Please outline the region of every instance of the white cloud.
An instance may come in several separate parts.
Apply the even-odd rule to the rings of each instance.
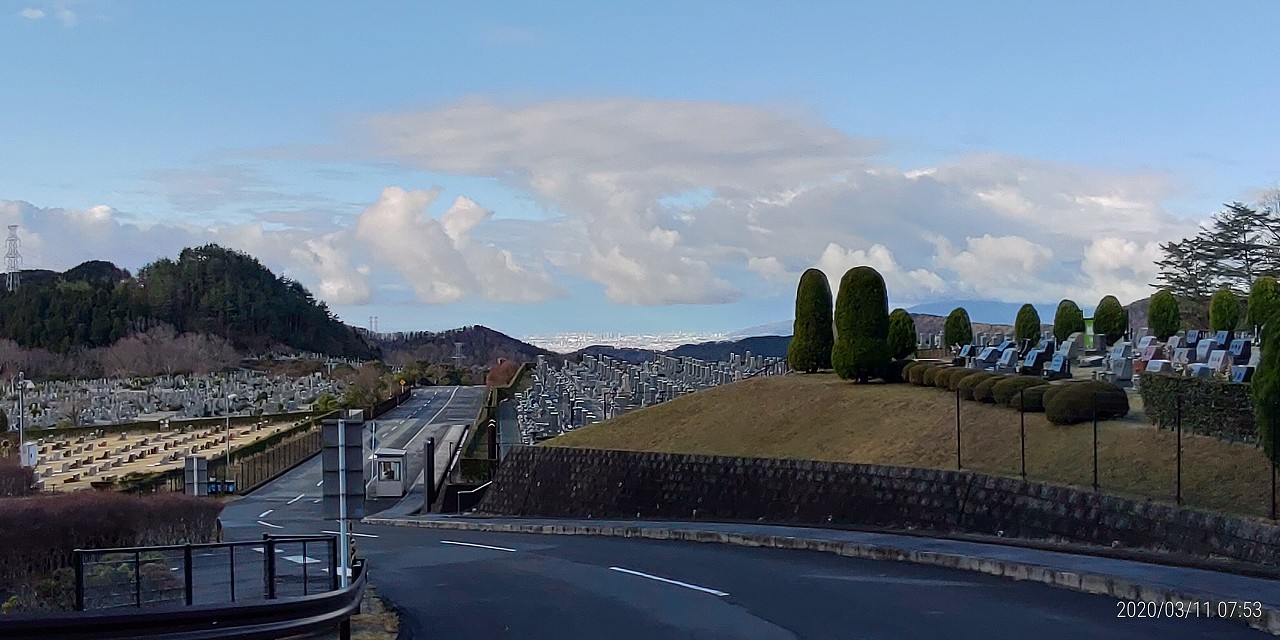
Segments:
[[[46,14],[42,9],[30,7],[28,7],[21,10],[18,14],[21,17],[30,20],[38,20],[43,18]]]
[[[76,26],[78,21],[78,17],[76,13],[66,8],[60,8],[56,10],[56,14],[59,20],[63,25],[68,28]]]
[[[370,269],[366,266],[357,268],[352,266],[349,251],[343,244],[350,239],[348,233],[334,233],[318,238],[305,240],[302,245],[292,248],[289,255],[298,262],[309,267],[318,284],[317,295],[331,304],[350,305],[365,304],[371,300],[372,290],[368,277]]]
[[[877,244],[865,249],[849,250],[835,243],[829,243],[815,265],[827,275],[834,296],[838,291],[840,280],[849,269],[859,266],[870,266],[876,269],[885,280],[886,288],[894,302],[921,300],[928,295],[942,292],[945,287],[943,280],[933,272],[921,268],[908,270],[899,265],[891,251],[883,245]]]
[[[758,257],[749,257],[746,265],[749,270],[770,281],[787,282],[798,280],[798,275],[788,270],[776,256]]]

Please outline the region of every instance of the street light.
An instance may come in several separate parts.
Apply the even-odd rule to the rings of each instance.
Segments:
[[[23,372],[19,372],[16,386],[18,387],[19,397],[18,423],[19,437],[19,448],[25,441],[25,430],[24,415],[26,411],[25,406],[25,391],[30,390],[34,391],[35,387],[34,383],[25,379]]]

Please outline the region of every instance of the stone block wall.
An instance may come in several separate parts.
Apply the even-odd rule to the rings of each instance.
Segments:
[[[849,524],[922,529],[941,532],[969,532],[1107,545],[1174,551],[1203,557],[1218,556],[1241,561],[1280,565],[1280,527],[1264,522],[1103,495],[1084,490],[961,471],[793,460],[598,450],[540,446],[511,448],[479,510],[495,515],[580,518],[713,519],[804,524]]]

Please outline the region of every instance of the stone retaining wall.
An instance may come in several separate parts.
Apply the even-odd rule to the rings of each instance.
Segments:
[[[1280,527],[1267,523],[1175,507],[1161,503],[1134,501],[1081,490],[968,472],[811,461],[597,450],[541,446],[512,448],[479,509],[488,514],[533,517],[761,520],[770,522],[804,524],[849,524],[923,529],[942,532],[961,531],[1030,538],[1175,551],[1203,557],[1219,556],[1241,561],[1280,565]]]

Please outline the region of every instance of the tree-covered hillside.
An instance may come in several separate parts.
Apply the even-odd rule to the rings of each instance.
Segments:
[[[110,263],[92,260],[61,274],[50,272],[25,272],[17,292],[0,291],[0,338],[10,338],[21,345],[64,353],[73,349],[105,347],[132,332],[168,323],[180,332],[203,333],[224,337],[241,350],[262,351],[278,347],[355,357],[374,357],[375,351],[355,330],[341,322],[298,282],[274,274],[253,257],[215,245],[184,249],[176,260],[164,258],[142,268],[136,277]]]

